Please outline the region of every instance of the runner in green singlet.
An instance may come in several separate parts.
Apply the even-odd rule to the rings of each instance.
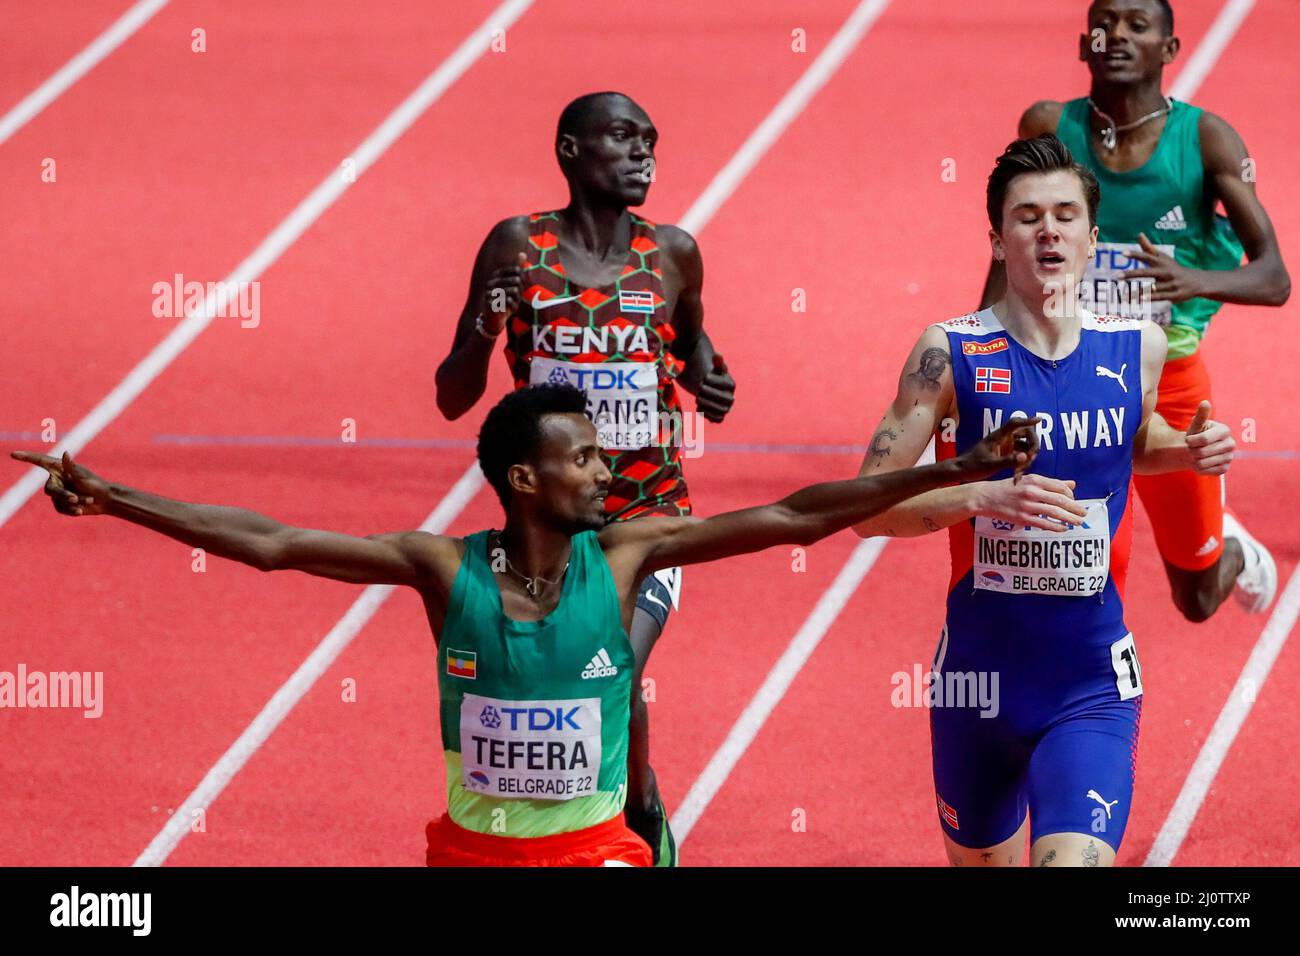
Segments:
[[[1211,400],[1209,375],[1198,348],[1212,317],[1225,302],[1279,306],[1287,301],[1291,283],[1269,218],[1255,192],[1255,165],[1236,131],[1220,117],[1162,94],[1162,73],[1180,51],[1168,0],[1097,0],[1088,7],[1087,33],[1080,37],[1079,54],[1091,73],[1090,96],[1065,102],[1043,100],[1030,107],[1021,118],[1018,135],[1025,138],[1053,132],[1098,179],[1101,191],[1097,252],[1079,286],[1081,303],[1097,313],[1151,318],[1166,329],[1170,351],[1159,386],[1158,412],[1175,428],[1188,429],[1202,400]],[[1137,476],[1134,482],[1151,521],[1176,606],[1190,622],[1205,621],[1233,591],[1246,611],[1261,613],[1272,603],[1278,586],[1273,556],[1225,508],[1225,485],[1219,477],[1180,472]],[[982,305],[992,304],[1006,285],[999,263],[992,263]],[[1221,202],[1227,216],[1215,212]]]
[[[20,451],[12,457],[44,468],[50,476],[45,489],[60,514],[116,516],[261,570],[296,570],[356,584],[406,585],[420,592],[437,645],[442,739],[447,768],[448,812],[427,827],[429,865],[652,865],[651,847],[625,825],[630,682],[639,662],[629,634],[640,581],[656,569],[710,561],[783,544],[808,545],[924,491],[1033,463],[1038,419],[1012,421],[956,459],[890,474],[816,484],[772,504],[710,517],[661,517],[605,524],[604,503],[612,481],[581,391],[569,385],[527,386],[506,396],[489,412],[479,435],[479,463],[505,509],[504,528],[460,538],[413,531],[363,537],[292,527],[248,510],[181,502],[107,482],[71,460]]]

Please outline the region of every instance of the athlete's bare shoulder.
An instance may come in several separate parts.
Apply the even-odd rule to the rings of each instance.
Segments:
[[[1044,133],[1055,133],[1064,107],[1063,102],[1052,100],[1040,100],[1025,110],[1020,119],[1018,127],[1018,137],[1023,138],[1032,138]]]
[[[609,522],[599,531],[597,536],[601,547],[607,554],[613,550],[628,547],[651,547],[661,539],[700,519],[683,518],[664,516],[652,516],[630,520]]]
[[[656,242],[662,254],[680,271],[689,271],[691,266],[700,260],[699,248],[694,238],[687,232],[676,225],[660,224],[655,227]]]
[[[1202,160],[1204,167],[1212,172],[1224,170],[1236,175],[1242,172],[1241,162],[1248,154],[1242,137],[1227,121],[1215,114],[1204,110],[1198,120],[1198,132],[1200,139]]]
[[[1141,352],[1144,365],[1149,364],[1158,371],[1162,369],[1167,355],[1168,347],[1168,336],[1164,329],[1153,321],[1129,320],[1127,321],[1137,321],[1140,326],[1142,334]]]
[[[440,582],[444,582],[449,586],[458,571],[466,549],[466,541],[462,538],[434,534],[422,531],[402,532],[400,545],[423,570]]]
[[[529,234],[530,216],[525,214],[506,218],[497,223],[490,231],[484,241],[484,251],[494,254],[499,253],[508,256],[518,251],[527,244]]]
[[[655,226],[655,239],[661,255],[660,265],[666,298],[675,305],[679,300],[692,304],[692,308],[698,309],[698,300],[703,280],[703,267],[701,254],[695,240],[689,233],[677,226],[664,224]]]

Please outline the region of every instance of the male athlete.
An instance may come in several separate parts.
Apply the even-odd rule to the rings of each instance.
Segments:
[[[1066,102],[1039,101],[1020,119],[1020,137],[1054,132],[1099,180],[1104,199],[1098,220],[1100,242],[1087,266],[1081,291],[1085,305],[1099,312],[1151,318],[1166,329],[1169,356],[1159,384],[1157,409],[1173,428],[1187,428],[1201,402],[1211,398],[1209,374],[1197,347],[1222,302],[1279,306],[1286,303],[1291,285],[1270,220],[1256,195],[1253,164],[1239,135],[1221,117],[1162,95],[1162,70],[1180,51],[1168,0],[1097,0],[1088,8],[1088,34],[1080,37],[1080,56],[1091,72],[1090,96]],[[1207,620],[1234,589],[1245,610],[1260,613],[1271,604],[1277,589],[1277,569],[1271,554],[1224,509],[1224,483],[1215,476],[1181,472],[1136,478],[1136,487],[1149,515],[1177,608],[1192,623]],[[981,305],[988,306],[1001,294],[1005,279],[994,261]],[[1229,219],[1215,213],[1221,201]],[[1243,245],[1249,262],[1241,266]]]
[[[1005,266],[1006,291],[989,309],[928,327],[907,359],[893,403],[872,438],[860,475],[880,475],[913,465],[936,434],[940,460],[963,452],[1005,421],[1036,414],[1041,448],[1030,473],[1020,480],[998,476],[917,496],[855,527],[860,535],[914,536],[948,527],[952,565],[945,626],[933,665],[933,689],[997,674],[1000,699],[994,712],[961,706],[962,700],[940,695],[930,713],[938,816],[953,865],[1017,865],[1023,854],[1027,816],[1032,825],[1033,865],[1111,865],[1128,821],[1143,680],[1134,641],[1124,622],[1122,596],[1128,556],[1130,476],[1187,469],[1210,476],[1226,472],[1235,444],[1226,426],[1209,420],[1210,404],[1203,401],[1187,434],[1173,430],[1153,408],[1167,344],[1161,328],[1137,319],[1099,317],[1077,305],[1071,280],[1095,254],[1098,182],[1051,134],[1012,143],[997,161],[987,187],[992,255]]]
[[[652,178],[658,133],[645,112],[624,94],[609,92],[584,95],[566,106],[557,125],[556,154],[570,191],[565,209],[506,218],[491,231],[481,247],[450,352],[436,374],[439,407],[449,420],[466,413],[484,393],[490,356],[499,337],[516,387],[543,382],[569,382],[586,390],[613,479],[605,505],[608,520],[691,513],[681,462],[683,444],[701,438],[683,417],[677,385],[695,394],[699,411],[709,422],[721,422],[734,402],[734,383],[703,329],[702,260],[694,239],[676,226],[652,224],[627,208],[644,204]],[[654,847],[656,865],[676,865],[676,849],[649,760],[648,715],[638,671],[632,683],[632,744],[629,756],[628,825]],[[668,567],[642,581],[630,633],[634,646],[651,651],[680,596],[681,570]]]
[[[113,515],[262,570],[298,570],[351,583],[405,585],[420,592],[438,648],[441,731],[447,766],[448,813],[427,827],[429,865],[652,865],[651,847],[624,825],[631,686],[649,648],[635,647],[628,636],[641,581],[658,569],[721,559],[781,544],[809,545],[913,494],[1031,463],[1036,449],[1033,422],[1009,423],[962,455],[932,466],[807,487],[776,503],[707,518],[663,517],[607,524],[605,511],[614,480],[602,457],[584,393],[568,385],[544,385],[511,392],[490,411],[479,435],[478,460],[507,513],[503,529],[458,538],[413,531],[363,537],[292,527],[248,510],[175,501],[107,482],[71,460],[15,451],[13,457],[48,470],[46,492],[63,515]]]

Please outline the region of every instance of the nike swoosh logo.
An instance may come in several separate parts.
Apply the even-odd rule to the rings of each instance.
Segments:
[[[648,592],[644,595],[647,600],[657,604],[667,610],[669,608],[652,592]]]
[[[577,295],[565,297],[557,297],[544,300],[540,299],[538,293],[535,293],[530,304],[534,310],[539,310],[566,303],[581,298]]]

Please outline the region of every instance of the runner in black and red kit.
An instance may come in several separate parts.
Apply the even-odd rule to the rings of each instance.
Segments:
[[[622,93],[606,92],[583,95],[565,108],[557,125],[556,156],[569,184],[570,200],[564,209],[512,217],[497,224],[481,246],[451,350],[436,374],[438,407],[449,420],[465,414],[485,392],[489,360],[499,338],[516,387],[562,381],[584,389],[613,480],[604,506],[608,520],[618,521],[654,515],[688,516],[691,507],[682,470],[683,450],[698,438],[698,428],[684,418],[678,387],[695,394],[698,413],[710,422],[721,422],[734,402],[734,382],[703,330],[702,261],[694,240],[677,226],[657,225],[628,211],[644,202],[652,179],[657,131],[644,111]],[[676,865],[676,850],[648,756],[648,718],[639,673],[633,675],[626,822],[651,846],[657,866]],[[644,579],[629,635],[643,664],[680,597],[681,569],[666,569]]]

